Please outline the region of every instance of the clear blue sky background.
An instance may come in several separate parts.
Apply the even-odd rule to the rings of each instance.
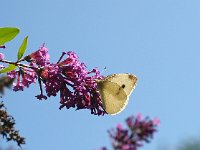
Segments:
[[[51,98],[47,101],[39,101],[33,97],[39,93],[39,87],[34,85],[22,92],[16,93],[10,90],[3,99],[9,111],[15,118],[17,123],[17,127],[26,138],[27,143],[24,147],[25,150],[93,150],[103,146],[111,148],[107,130],[113,127],[130,115],[140,112],[145,116],[155,117],[159,117],[161,121],[159,131],[155,136],[154,140],[150,144],[146,144],[141,150],[155,150],[161,145],[172,145],[185,138],[200,135],[200,122],[199,118],[200,96],[200,8],[200,0],[137,0],[70,0],[59,0],[55,1],[45,0],[19,1],[7,0],[1,2],[0,26],[10,26],[19,27],[21,31],[20,35],[12,42],[7,45],[7,49],[3,50],[6,54],[7,58],[14,60],[16,59],[17,49],[25,36],[29,35],[29,43],[27,54],[37,50],[42,43],[45,42],[51,56],[51,61],[56,62],[62,51],[69,50],[75,51],[79,56],[81,61],[84,61],[89,69],[97,67],[101,70],[106,66],[107,68],[103,75],[108,75],[114,73],[134,73],[139,79],[138,85],[130,98],[129,104],[123,112],[115,116],[107,116],[101,117],[90,115],[89,110],[74,111],[74,109],[66,110],[68,109],[59,110],[59,97],[55,97]],[[5,140],[0,144],[6,147]]]

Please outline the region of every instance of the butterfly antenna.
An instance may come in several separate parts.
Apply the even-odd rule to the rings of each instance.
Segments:
[[[107,69],[105,65],[104,69],[99,73],[102,74],[107,70],[105,69]]]
[[[104,69],[99,73],[102,74],[103,74],[104,71],[105,73],[106,67],[104,67]],[[103,80],[98,79],[95,79],[95,80],[97,83]]]

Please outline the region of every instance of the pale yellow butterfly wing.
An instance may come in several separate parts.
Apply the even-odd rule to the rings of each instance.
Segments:
[[[107,81],[103,81],[98,83],[98,86],[101,98],[103,105],[103,106],[105,110],[108,114],[116,114],[122,110],[125,105],[125,104],[127,97],[126,93],[122,90],[121,90],[119,85],[113,82]]]
[[[131,74],[112,74],[114,75],[110,75],[105,78],[105,80],[106,80],[116,83],[120,86],[123,87],[121,86],[126,86],[123,89],[127,95],[128,97],[131,94],[135,87],[136,86],[137,78],[135,75]]]
[[[105,110],[108,114],[113,114],[113,115],[121,112],[126,106],[128,102],[129,96],[135,87],[136,85],[137,79],[134,75],[130,74],[114,74],[105,78],[104,80],[98,81],[98,87],[103,105],[103,106]]]

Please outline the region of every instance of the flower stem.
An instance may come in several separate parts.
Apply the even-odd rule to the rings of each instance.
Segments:
[[[0,46],[0,48],[1,48],[5,49],[6,48],[5,45],[4,45]]]
[[[33,69],[37,69],[37,68],[29,66],[25,64],[22,64],[17,62],[13,62],[6,60],[0,60],[0,62],[11,64],[16,65],[14,66],[19,66]]]

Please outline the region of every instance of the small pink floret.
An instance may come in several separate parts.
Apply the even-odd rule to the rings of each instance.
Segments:
[[[153,121],[154,126],[155,125],[159,125],[160,124],[160,120],[158,118],[154,118]]]
[[[0,60],[3,60],[5,57],[6,56],[2,53],[0,53]]]

